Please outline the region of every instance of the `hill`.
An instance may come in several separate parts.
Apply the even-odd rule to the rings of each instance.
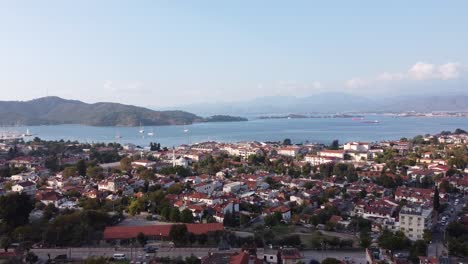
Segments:
[[[426,112],[437,111],[468,111],[468,95],[409,95],[394,97],[390,96],[369,98],[345,93],[331,92],[318,94],[306,97],[282,96],[273,96],[257,98],[250,100],[240,102],[195,104],[177,107],[188,111],[207,114],[254,115],[289,114],[294,113],[298,114],[303,113],[329,113],[352,112],[391,112],[414,111]]]
[[[210,118],[204,118],[188,112],[175,110],[171,111],[156,111],[141,107],[116,103],[101,102],[90,104],[75,100],[68,100],[51,96],[28,101],[0,101],[0,124],[5,125],[40,125],[63,124],[80,124],[96,126],[137,126],[141,124],[146,126],[155,125],[178,125],[191,124],[197,122],[211,122]],[[240,121],[228,118],[223,121]]]

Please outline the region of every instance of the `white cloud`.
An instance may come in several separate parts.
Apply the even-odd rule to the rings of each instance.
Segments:
[[[350,88],[355,88],[359,87],[368,86],[372,83],[381,82],[397,81],[408,80],[413,81],[436,80],[447,80],[454,79],[458,78],[461,74],[461,64],[456,62],[449,62],[444,64],[438,65],[422,62],[417,62],[409,68],[408,72],[384,72],[373,78],[369,78],[365,79],[357,77],[346,81],[346,86]]]
[[[110,80],[105,80],[103,85],[104,89],[108,90],[112,90],[113,89],[112,86],[112,81]]]
[[[444,80],[451,79],[455,79],[459,77],[460,73],[461,64],[459,63],[445,63],[447,64],[440,65],[438,69],[440,76],[440,78]]]
[[[361,78],[354,78],[346,81],[346,86],[350,88],[357,88],[365,86],[367,86],[369,83],[370,82]]]
[[[313,87],[311,88],[317,89],[321,89],[325,87],[322,85],[323,84],[317,81],[316,81],[314,82],[313,82],[311,86]]]
[[[381,74],[377,77],[377,80],[384,81],[385,81],[401,80],[405,78],[405,75],[401,73],[391,73],[385,72]]]
[[[410,79],[417,80],[421,80],[432,79],[435,77],[436,73],[436,67],[435,65],[422,62],[418,62],[412,66],[409,70],[408,72],[408,76]]]

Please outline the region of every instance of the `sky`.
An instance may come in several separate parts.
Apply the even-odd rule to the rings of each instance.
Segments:
[[[0,100],[26,100],[51,95],[90,102],[109,101],[146,106],[167,107],[197,103],[241,101],[264,96],[294,96],[303,97],[326,92],[342,92],[369,97],[414,94],[454,94],[467,93],[468,76],[468,1],[395,0],[389,1],[278,1],[271,0],[207,1],[150,0],[130,1],[109,0],[51,1],[0,0]]]

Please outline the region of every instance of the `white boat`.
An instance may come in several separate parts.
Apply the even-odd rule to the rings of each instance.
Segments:
[[[21,135],[24,137],[30,137],[34,135],[30,133],[29,129],[27,129],[25,134]]]
[[[141,123],[140,121],[140,128],[139,133],[143,134],[145,132],[144,128]]]
[[[154,131],[152,130],[146,134],[149,136],[154,136]]]

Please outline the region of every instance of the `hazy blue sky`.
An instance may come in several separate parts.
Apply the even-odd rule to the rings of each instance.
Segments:
[[[462,92],[467,90],[468,38],[468,1],[374,1],[178,1],[174,0],[160,1],[95,1],[30,1],[13,0],[0,2],[0,82],[1,100],[31,99],[47,95],[55,95],[92,102],[99,101],[114,101],[143,105],[169,106],[209,101],[234,101],[269,95],[290,95],[305,96],[326,91],[340,91],[369,96],[412,93]]]

